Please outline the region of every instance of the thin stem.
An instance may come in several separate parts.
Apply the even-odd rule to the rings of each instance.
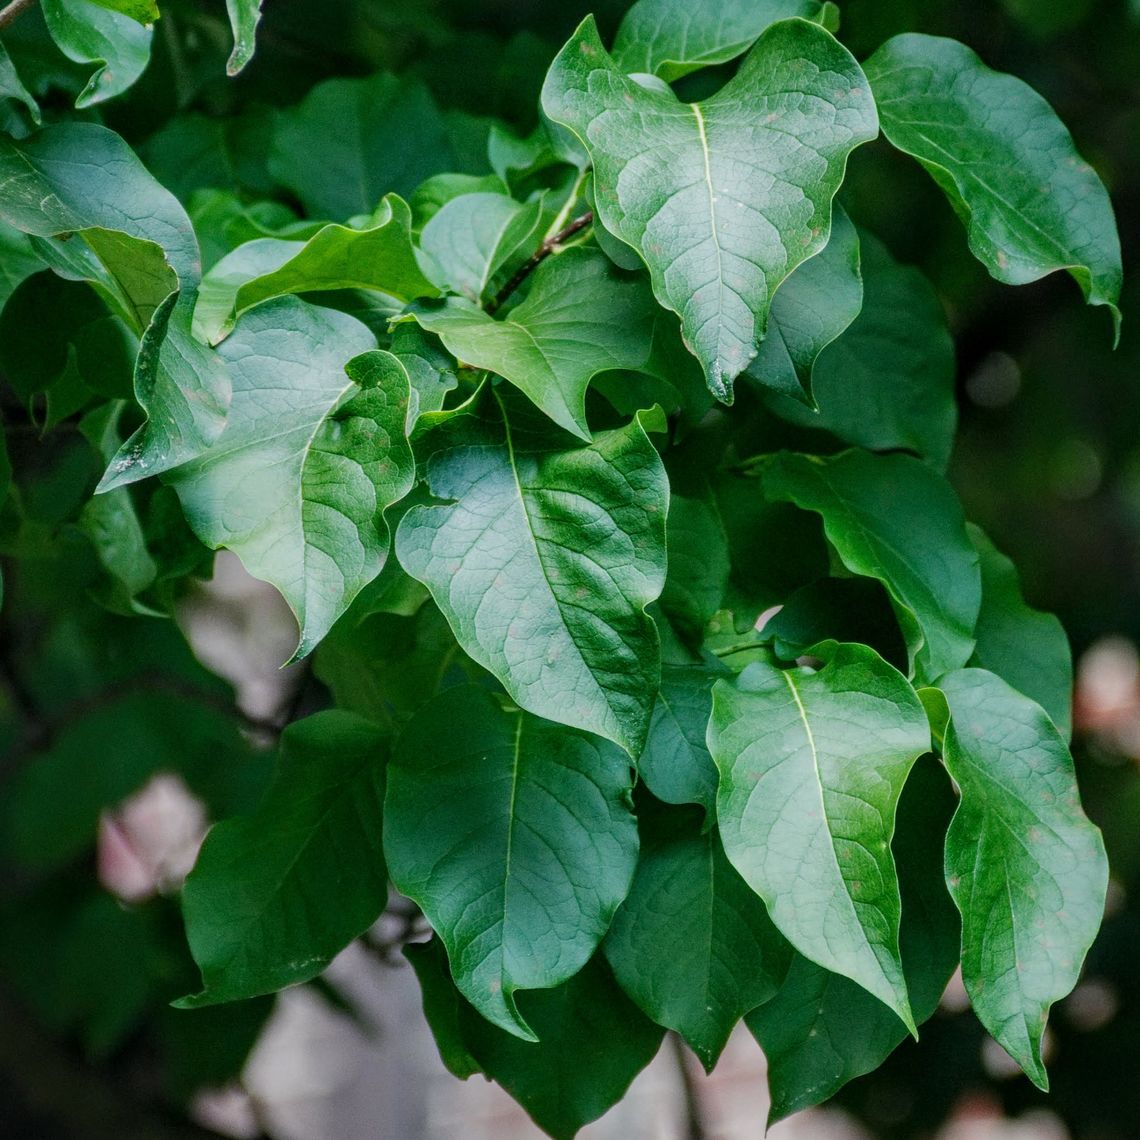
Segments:
[[[535,252],[515,273],[490,301],[484,307],[488,314],[494,314],[537,267],[543,261],[553,253],[557,252],[559,246],[591,224],[594,218],[593,211],[588,211],[575,219],[554,235],[545,239]]]
[[[544,236],[544,240],[548,240],[559,233],[566,225],[574,206],[576,205],[583,185],[591,171],[588,167],[579,173],[563,205],[554,219]]]
[[[679,1036],[672,1032],[668,1034],[672,1046],[685,1106],[688,1140],[707,1140],[708,1135],[696,1082],[690,1069],[684,1046]]]
[[[754,640],[752,641],[735,643],[725,647],[712,648],[711,652],[719,658],[730,656],[736,653],[752,650],[764,649],[763,643]]]
[[[12,1],[0,10],[0,29],[2,29],[10,24],[25,10],[33,6],[36,0],[10,0]]]

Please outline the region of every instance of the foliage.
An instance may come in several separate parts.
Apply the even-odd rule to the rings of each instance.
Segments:
[[[938,293],[869,232],[847,170],[868,143],[914,157],[963,223],[969,248],[996,281],[1022,285],[1063,269],[1120,330],[1121,251],[1107,191],[1044,98],[951,39],[910,32],[846,48],[833,4],[637,1],[608,40],[588,16],[541,68],[536,115],[508,76],[462,109],[443,108],[422,75],[321,64],[287,82],[294,106],[269,106],[279,60],[253,57],[260,4],[227,0],[230,39],[193,5],[48,0],[3,28],[0,63],[0,370],[3,374],[4,731],[21,760],[6,800],[5,846],[22,879],[1,909],[8,971],[48,1023],[79,1031],[92,1051],[112,1051],[157,1007],[189,1037],[230,1001],[247,1042],[280,987],[312,980],[386,909],[389,882],[421,908],[435,937],[409,951],[442,1057],[458,1077],[483,1072],[504,1086],[551,1136],[570,1136],[619,1099],[671,1029],[711,1068],[741,1018],[769,1054],[774,1119],[827,1098],[920,1030],[958,964],[978,1018],[1039,1088],[1048,1088],[1041,1043],[1050,1007],[1071,991],[1100,922],[1108,880],[1104,845],[1080,806],[1069,748],[1071,667],[1065,633],[1024,601],[1015,568],[965,513],[945,473],[956,430],[953,343]],[[221,548],[280,591],[298,622],[294,659],[308,661],[332,704],[285,728],[272,781],[225,689],[192,659],[170,617]],[[87,875],[78,889],[63,872],[91,844],[100,816],[157,771],[175,769],[218,821],[181,893],[184,937],[166,899],[120,913]],[[92,950],[71,991],[55,992],[28,950],[32,933],[63,923]],[[126,1000],[99,963],[126,945],[163,968],[133,972]],[[151,54],[205,34],[219,51],[145,71]],[[156,73],[167,118],[131,121]]]

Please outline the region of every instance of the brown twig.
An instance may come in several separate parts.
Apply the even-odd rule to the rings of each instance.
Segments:
[[[485,311],[489,314],[494,314],[532,272],[563,243],[592,223],[594,215],[592,211],[587,211],[572,221],[557,233],[546,239],[532,255],[512,276],[506,283],[485,306]]]
[[[25,10],[33,6],[36,0],[13,0],[0,10],[0,29],[2,29],[10,24]]]

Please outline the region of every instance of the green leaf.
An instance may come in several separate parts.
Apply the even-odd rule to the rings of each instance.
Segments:
[[[413,220],[413,233],[420,234],[428,222],[450,201],[469,194],[491,194],[510,196],[505,181],[497,175],[477,175],[446,173],[434,175],[419,185],[409,199]]]
[[[430,492],[445,502],[413,506],[399,523],[396,552],[407,572],[428,586],[466,653],[497,677],[520,706],[538,715],[609,738],[637,757],[644,742],[660,675],[658,634],[644,608],[659,596],[665,578],[665,520],[669,492],[663,466],[639,418],[623,428],[598,434],[590,446],[578,446],[501,389],[485,394],[471,413],[451,418],[440,430],[425,471]]]
[[[857,317],[863,304],[863,287],[860,269],[860,242],[858,233],[842,208],[834,206],[831,236],[823,250],[800,265],[773,298],[768,332],[746,374],[774,393],[782,393],[800,404],[813,393],[813,369],[822,351],[846,330]]]
[[[246,316],[219,350],[233,375],[233,402],[225,430],[211,449],[170,475],[190,525],[207,546],[234,550],[251,574],[277,586],[296,615],[300,629],[297,658],[310,652],[363,587],[381,572],[391,541],[383,511],[411,490],[414,466],[404,434],[409,388],[407,372],[390,353],[375,351],[372,334],[353,318],[287,297],[268,302]]]
[[[893,36],[867,62],[867,71],[881,115],[883,132],[895,147],[915,157],[937,182],[967,227],[970,249],[997,280],[1010,284],[1025,284],[1062,268],[1072,273],[1089,304],[1109,306],[1119,336],[1118,302],[1122,277],[1120,245],[1110,200],[1101,180],[1078,153],[1068,131],[1043,97],[1019,79],[987,68],[972,50],[953,40],[916,34]]]
[[[453,152],[445,123],[427,88],[418,82],[381,73],[366,79],[337,78],[316,85],[299,105],[280,113],[268,165],[273,176],[300,198],[310,216],[342,219],[374,210],[382,195],[391,191],[407,198],[422,181],[441,170],[454,169]]]
[[[4,309],[10,298],[22,281],[44,268],[27,235],[4,220],[4,211],[0,207],[0,313]]]
[[[148,416],[147,423],[126,442],[99,486],[104,491],[169,469],[202,452],[222,431],[230,396],[230,380],[219,358],[190,336],[190,323],[201,266],[192,225],[178,202],[149,175],[130,149],[116,134],[94,124],[73,122],[50,126],[31,138],[17,142],[0,137],[0,219],[37,238],[61,239],[38,244],[58,273],[95,281],[137,321],[157,297],[156,284],[161,277],[155,247],[160,247],[182,290],[160,304],[144,334],[135,376],[136,395]],[[123,296],[124,289],[145,286],[142,297]]]
[[[697,665],[663,665],[660,685],[645,746],[637,765],[639,774],[655,797],[669,804],[697,804],[703,807],[709,820],[714,819],[718,776],[705,739],[712,708],[712,685],[730,671],[713,657],[708,662]]]
[[[1040,1089],[1049,1088],[1040,1047],[1050,1006],[1072,990],[1101,920],[1109,874],[1101,833],[1082,812],[1072,761],[1064,740],[1043,710],[990,672],[971,668],[952,673],[938,683],[946,704],[935,716],[935,735],[943,734],[943,759],[962,796],[946,838],[946,874],[950,892],[963,918],[961,961],[963,981],[980,1021]]]
[[[380,730],[357,715],[332,709],[293,723],[283,733],[277,775],[256,813],[223,821],[211,829],[184,887],[181,899],[191,951],[202,973],[204,989],[175,1003],[183,1009],[257,996],[316,977],[340,951],[375,922],[386,906],[389,888],[382,855],[381,828],[386,743]]]
[[[149,63],[153,29],[143,26],[133,18],[94,0],[42,0],[41,6],[46,24],[53,40],[67,58],[77,63],[98,65],[74,104],[78,109],[94,106],[122,93],[135,83]]]
[[[767,403],[781,418],[800,426],[826,430],[845,442],[876,450],[910,449],[942,472],[949,461],[957,420],[954,347],[940,300],[927,279],[916,269],[896,263],[881,243],[865,232],[862,236],[863,306],[851,327],[820,353],[811,376],[816,409],[772,393]],[[826,251],[797,272],[777,297],[774,315],[802,273],[826,256]]]
[[[922,706],[903,676],[866,646],[828,642],[813,650],[826,661],[818,672],[804,666],[785,670],[755,661],[733,682],[716,683],[707,743],[720,774],[717,814],[726,853],[748,884],[764,899],[779,930],[807,959],[852,979],[895,1011],[909,1030],[915,1030],[899,953],[900,897],[890,845],[898,799],[914,760],[930,748],[929,732]]]
[[[443,350],[438,339],[410,322],[396,325],[391,339],[390,350],[400,361],[408,373],[411,385],[411,394],[405,432],[410,436],[421,413],[441,411],[447,394],[458,386],[458,371],[456,359]]]
[[[769,1125],[800,1110],[823,1102],[850,1080],[876,1069],[906,1036],[905,1027],[886,1006],[846,978],[829,972],[796,954],[786,980],[775,998],[748,1015],[745,1021],[763,1048],[767,1062],[771,1102]],[[904,972],[917,1024],[932,1016],[958,961],[961,924],[944,882],[941,847],[931,839],[944,833],[956,803],[945,774],[933,757],[927,756],[914,765],[898,805],[898,828],[891,847],[897,860],[902,907],[900,939]]]
[[[226,0],[227,12],[233,36],[233,49],[227,61],[226,70],[228,76],[237,76],[254,57],[256,30],[261,17],[262,0]]]
[[[594,958],[580,973],[558,988],[519,995],[529,1019],[541,1036],[537,1043],[526,1043],[481,1019],[456,991],[448,975],[445,956],[434,938],[430,943],[406,946],[404,953],[415,969],[424,997],[424,1009],[442,1056],[452,1072],[464,1078],[480,1070],[503,1087],[525,1110],[543,1131],[556,1140],[571,1140],[583,1126],[600,1117],[623,1097],[635,1077],[653,1058],[660,1046],[664,1030],[650,1022],[619,988],[602,959]]]
[[[1067,741],[1072,738],[1073,667],[1068,638],[1059,620],[1053,615],[1036,610],[1027,605],[1021,592],[1018,573],[1012,561],[998,551],[980,528],[968,524],[969,536],[979,553],[982,579],[982,605],[975,632],[977,643],[970,664],[997,674],[1015,689],[1042,706]]]
[[[553,988],[575,975],[589,959],[630,887],[639,843],[630,798],[632,776],[628,761],[613,745],[515,710],[505,711],[491,694],[478,686],[462,686],[445,691],[416,716],[399,738],[390,764],[385,812],[385,851],[392,880],[400,891],[417,902],[446,946],[457,986],[484,1017],[508,1032],[531,1042],[538,1038],[516,1006],[515,990]]]
[[[600,219],[607,229],[640,253],[648,266],[657,300],[680,316],[686,342],[701,363],[711,392],[729,402],[734,378],[748,366],[765,331],[773,293],[796,266],[825,248],[831,228],[831,204],[852,149],[877,135],[876,109],[855,59],[819,26],[800,20],[779,21],[763,33],[733,79],[704,103],[684,105],[668,94],[647,90],[626,76],[605,52],[592,19],[586,20],[554,60],[543,91],[543,108],[551,118],[571,129],[589,151],[595,170],[595,194]]]
[[[500,320],[490,316],[471,301],[453,297],[441,306],[418,305],[411,313],[422,327],[438,335],[450,352],[469,365],[498,373],[520,389],[558,425],[586,440],[591,439],[585,412],[586,391],[593,376],[605,370],[641,367],[650,355],[655,305],[642,279],[621,272],[596,249],[574,248],[544,260],[532,276],[530,290],[525,299]]]
[[[967,537],[961,507],[947,482],[919,460],[900,454],[878,456],[854,449],[826,459],[784,452],[769,458],[763,465],[764,492],[771,499],[788,501],[822,516],[827,537],[847,569],[856,574],[879,579],[887,588],[909,647],[912,668],[920,678],[931,679],[965,664],[974,648],[973,630],[982,601],[978,555]]]
[[[394,195],[387,195],[376,212],[374,223],[363,230],[328,224],[304,242],[264,238],[244,244],[225,257],[204,277],[195,314],[195,332],[213,344],[223,339],[243,312],[273,297],[297,293],[356,288],[378,290],[403,302],[419,296],[436,296],[438,291],[420,270],[411,241],[411,214],[406,202]]]
[[[662,609],[684,640],[699,647],[707,622],[722,608],[730,571],[727,538],[712,495],[707,489],[699,498],[671,494],[667,525],[668,572],[660,603]]]
[[[448,288],[477,304],[484,300],[494,277],[511,259],[532,253],[540,238],[539,230],[543,215],[543,203],[540,198],[524,205],[500,193],[480,192],[456,197],[445,203],[427,222],[422,231],[421,247],[435,265],[431,277],[439,286]]]
[[[91,0],[98,6],[129,17],[139,23],[144,25],[154,23],[160,15],[156,0]]]
[[[11,100],[24,106],[31,119],[37,126],[42,120],[39,107],[35,99],[24,85],[4,45],[0,42],[0,101]]]
[[[653,73],[669,83],[697,69],[730,61],[748,49],[768,26],[778,20],[796,16],[813,19],[819,15],[822,5],[815,0],[725,0],[715,5],[687,3],[683,0],[639,0],[626,14],[617,32],[613,49],[614,62],[626,73]]]
[[[773,996],[786,973],[792,952],[769,918],[764,904],[728,862],[715,830],[700,836],[674,824],[671,836],[643,850],[630,893],[618,911],[604,945],[605,955],[623,989],[653,1021],[679,1032],[710,1073],[740,1017]]]

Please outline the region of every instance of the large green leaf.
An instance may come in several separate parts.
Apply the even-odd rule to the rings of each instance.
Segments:
[[[974,648],[973,631],[982,599],[978,556],[967,536],[961,506],[947,482],[916,458],[900,454],[878,456],[854,449],[828,458],[788,453],[774,455],[763,464],[764,493],[772,499],[788,501],[822,516],[826,535],[846,567],[854,573],[878,579],[886,586],[908,643],[912,668],[921,679],[930,680],[965,664]]]
[[[844,211],[835,205],[830,239],[822,251],[800,265],[773,298],[767,335],[760,344],[758,355],[747,368],[747,374],[773,393],[780,393],[802,406],[806,394],[813,395],[813,371],[819,354],[848,328],[859,314],[863,301],[859,234]]]
[[[1027,604],[1021,592],[1018,573],[1012,561],[996,549],[981,529],[968,523],[969,536],[979,552],[982,580],[982,604],[975,633],[977,643],[970,664],[997,674],[1014,688],[1042,706],[1067,741],[1072,735],[1073,667],[1068,638],[1060,622],[1054,615],[1035,610]]]
[[[1054,724],[1038,705],[986,670],[970,668],[953,673],[939,681],[939,691],[925,695],[947,767],[962,796],[946,838],[946,874],[950,892],[963,918],[961,959],[963,980],[978,1018],[1039,1088],[1049,1087],[1040,1049],[1049,1007],[1074,987],[1085,955],[1100,925],[1109,873],[1101,834],[1082,812],[1070,753]]]
[[[228,75],[234,76],[241,72],[254,56],[256,31],[261,15],[262,0],[226,0],[227,12],[233,36],[233,49],[227,61],[226,70]]]
[[[712,658],[708,663],[689,665],[665,664],[645,746],[638,760],[638,772],[654,796],[669,804],[697,804],[705,808],[709,821],[714,818],[717,787],[717,770],[709,753],[705,738],[712,707],[711,689],[717,679],[728,674],[728,668]]]
[[[630,893],[618,911],[603,947],[621,987],[653,1021],[677,1031],[694,1050],[707,1071],[711,1071],[740,1017],[772,997],[786,974],[792,950],[773,925],[763,903],[727,860],[715,829],[698,836],[692,827],[672,826],[671,833],[644,848]]]
[[[363,587],[381,572],[391,542],[383,511],[410,491],[415,466],[404,433],[409,393],[408,373],[390,353],[375,351],[373,334],[352,317],[284,296],[246,315],[219,351],[230,366],[234,385],[233,403],[225,430],[211,449],[170,475],[190,525],[206,545],[234,550],[251,574],[277,586],[293,610],[301,630],[296,656],[310,652]]]
[[[549,989],[570,979],[590,958],[629,888],[637,858],[638,836],[630,800],[632,776],[627,758],[609,743],[544,721],[518,710],[504,711],[494,696],[478,686],[462,686],[445,691],[416,715],[399,739],[390,764],[385,813],[385,850],[392,879],[398,889],[418,903],[447,948],[453,975],[461,992],[490,1022],[525,1040],[538,1039],[515,1003],[516,990]]]
[[[818,671],[803,666],[784,670],[759,661],[748,666],[735,681],[715,684],[707,743],[720,774],[716,813],[728,858],[764,901],[778,928],[807,959],[852,979],[895,1011],[909,1029],[914,1026],[899,954],[900,897],[894,862],[889,848],[899,796],[914,761],[929,748],[929,732],[922,706],[903,676],[866,646],[828,642],[814,649],[826,662]]]
[[[401,301],[439,293],[420,270],[411,241],[411,214],[406,202],[394,195],[387,195],[367,228],[358,229],[328,224],[305,242],[263,238],[244,244],[218,262],[203,279],[195,314],[195,331],[212,344],[224,339],[241,313],[273,297],[291,294],[356,288],[377,290]]]
[[[541,1036],[537,1043],[524,1042],[481,1019],[457,991],[448,975],[446,957],[434,939],[428,945],[408,945],[404,952],[414,968],[423,993],[424,1011],[441,1054],[450,1071],[464,1079],[480,1070],[501,1085],[527,1112],[543,1131],[557,1140],[571,1140],[584,1125],[600,1117],[623,1097],[635,1077],[652,1059],[660,1047],[664,1030],[650,1022],[620,989],[603,961],[597,958],[561,987],[520,995],[527,1017]]]
[[[498,373],[521,390],[558,425],[586,440],[590,438],[585,412],[586,391],[593,376],[607,369],[635,369],[645,364],[651,351],[655,304],[642,279],[620,271],[598,250],[575,248],[546,259],[533,274],[530,290],[525,299],[500,319],[493,318],[468,299],[452,298],[439,307],[423,305],[412,311],[418,323],[438,336],[453,354],[470,365]]]
[[[669,492],[664,471],[639,417],[623,428],[598,434],[588,447],[553,429],[508,390],[487,391],[471,412],[450,418],[432,439],[436,449],[425,468],[429,490],[443,502],[412,507],[399,524],[395,548],[405,570],[428,586],[466,653],[497,676],[520,706],[535,714],[610,738],[636,757],[644,743],[660,674],[658,634],[644,608],[659,596],[665,576],[665,522]]]
[[[388,885],[382,854],[381,829],[386,744],[380,730],[357,715],[333,709],[291,724],[282,736],[278,773],[256,813],[223,821],[211,829],[183,889],[182,904],[190,947],[202,974],[204,989],[179,1001],[182,1009],[248,998],[314,978],[346,945],[373,924],[387,905]]]
[[[875,450],[909,449],[942,471],[948,463],[957,420],[954,347],[940,300],[927,279],[916,269],[896,263],[882,244],[867,233],[861,236],[862,308],[849,328],[819,353],[811,377],[815,410],[800,401],[771,394],[767,402],[780,417],[801,426],[826,430],[846,442]],[[777,296],[772,319],[783,325],[781,302],[791,300],[799,277],[826,258],[827,251],[803,265]],[[750,368],[750,376],[764,357],[764,348],[776,338],[775,330],[761,346],[761,356]]]
[[[299,105],[281,113],[272,143],[269,165],[272,175],[299,197],[310,216],[340,219],[371,212],[385,193],[394,192],[407,198],[422,181],[441,170],[456,169],[445,122],[427,89],[420,82],[380,73],[366,79],[336,78],[316,85]]]
[[[831,204],[852,149],[877,135],[877,119],[866,81],[853,57],[822,28],[802,20],[781,21],[765,30],[733,79],[703,104],[683,104],[667,91],[650,90],[629,79],[605,52],[592,19],[586,20],[554,61],[543,89],[543,106],[549,117],[571,129],[589,151],[594,166],[597,210],[605,227],[637,251],[649,266],[654,291],[661,304],[679,314],[687,345],[702,363],[709,388],[720,398],[730,401],[733,381],[756,355],[756,344],[764,334],[774,291],[796,266],[825,247],[831,228]]]
[[[1071,272],[1091,305],[1108,305],[1118,328],[1120,316],[1117,306],[1122,278],[1120,245],[1109,196],[1096,173],[1079,155],[1069,133],[1044,98],[1019,79],[988,69],[971,49],[953,40],[910,33],[889,39],[867,62],[866,69],[881,115],[884,134],[898,148],[914,156],[934,178],[968,228],[969,247],[998,281],[1021,285],[1063,268]]]
[[[157,299],[156,283],[162,278],[156,246],[175,273],[180,291],[158,306],[144,332],[135,378],[136,395],[148,416],[147,423],[127,441],[100,484],[103,491],[170,469],[204,450],[222,430],[230,397],[230,381],[222,361],[192,337],[189,328],[201,269],[194,231],[180,204],[148,174],[131,150],[116,134],[96,124],[71,122],[52,126],[19,143],[0,136],[0,219],[37,238],[76,237],[39,245],[61,275],[91,280],[109,297],[119,297],[125,316],[133,309],[135,322]],[[144,286],[142,298],[124,294],[124,290]]]
[[[856,984],[797,955],[777,996],[745,1018],[766,1054],[771,1102],[769,1124],[800,1110],[823,1102],[851,1079],[876,1069],[906,1036],[906,1030],[895,1014]],[[940,845],[932,840],[944,833],[956,802],[944,771],[930,755],[913,767],[898,806],[898,828],[891,847],[897,859],[902,908],[900,939],[904,971],[916,1022],[920,1024],[932,1015],[958,962],[960,922],[944,881]]]
[[[616,63],[625,72],[654,74],[669,82],[700,68],[727,62],[746,51],[765,29],[776,20],[797,16],[814,19],[823,7],[817,0],[724,0],[716,4],[694,4],[685,0],[639,0],[625,15],[614,41],[613,56]]]
[[[543,204],[540,198],[523,205],[502,193],[479,192],[460,195],[447,201],[424,225],[421,237],[421,247],[434,264],[433,279],[442,287],[447,287],[477,304],[484,300],[494,276],[514,257],[532,253],[539,240],[539,228],[543,215]]]
[[[76,63],[98,65],[75,102],[77,109],[92,106],[121,94],[135,83],[149,62],[153,30],[140,24],[137,20],[95,0],[42,0],[41,7],[50,34],[62,53]]]

